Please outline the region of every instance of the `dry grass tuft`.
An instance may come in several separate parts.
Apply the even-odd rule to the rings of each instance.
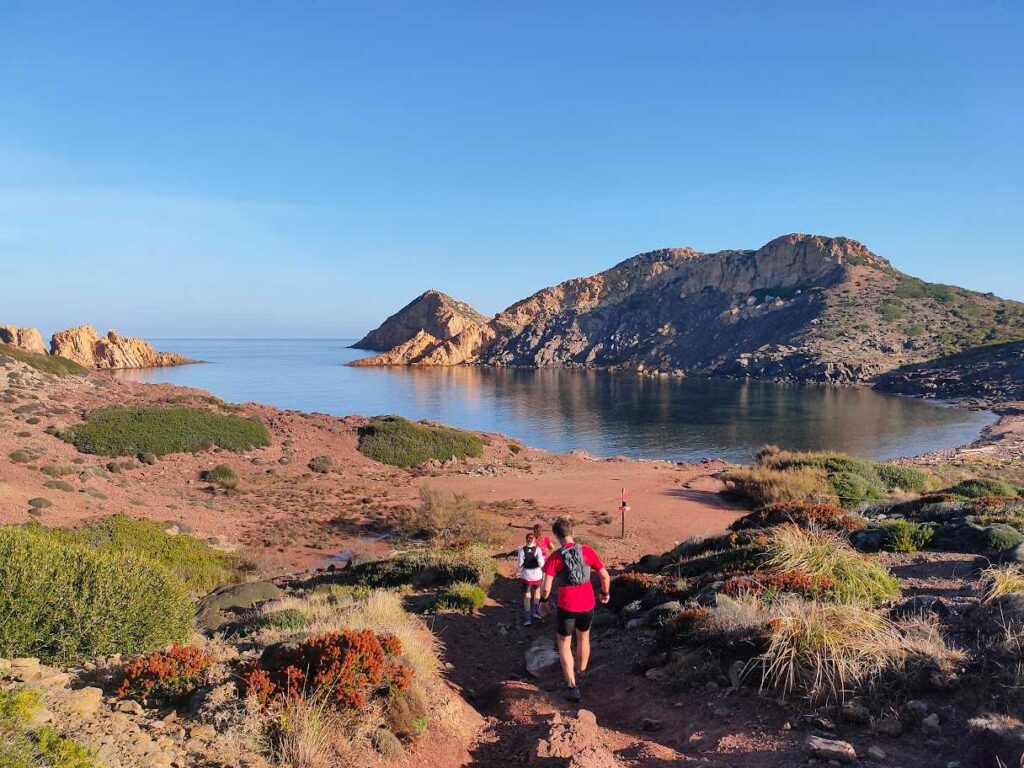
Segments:
[[[1024,566],[1017,564],[1011,564],[1002,566],[993,566],[984,570],[981,577],[985,602],[993,602],[1002,597],[1013,594],[1024,594]]]
[[[722,473],[720,477],[730,490],[737,495],[748,499],[757,506],[782,503],[789,504],[815,504],[834,503],[838,500],[828,487],[827,475],[824,469],[812,467],[803,467],[779,470],[764,466],[754,466],[732,470]]]
[[[785,695],[797,693],[814,702],[826,701],[839,702],[852,693],[890,675],[906,680],[926,668],[950,671],[963,657],[963,653],[946,645],[933,621],[919,620],[898,625],[866,607],[847,604],[833,604],[787,598],[774,605],[770,646],[762,657],[764,686],[778,689]]]
[[[898,597],[900,593],[899,581],[882,567],[852,549],[840,534],[802,529],[792,523],[772,528],[768,535],[766,566],[769,571],[806,574],[816,582],[830,585],[823,592],[833,601],[844,603],[871,605]]]

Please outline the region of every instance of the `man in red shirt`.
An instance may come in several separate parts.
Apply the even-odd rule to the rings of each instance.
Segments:
[[[577,678],[584,673],[589,663],[590,649],[590,628],[596,603],[591,577],[593,571],[597,571],[601,583],[600,602],[607,603],[609,599],[610,575],[597,554],[591,547],[574,543],[572,520],[560,517],[551,528],[562,546],[545,561],[543,570],[545,575],[541,601],[546,603],[551,593],[555,578],[559,577],[557,624],[557,643],[560,660],[567,687],[563,695],[569,700],[576,702],[581,698]],[[575,665],[571,643],[574,633],[576,638],[579,663]]]

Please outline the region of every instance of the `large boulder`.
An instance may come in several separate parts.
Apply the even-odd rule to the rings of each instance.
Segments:
[[[85,367],[101,369],[120,369],[165,367],[196,362],[181,355],[157,351],[148,343],[140,339],[122,336],[114,329],[101,338],[90,324],[55,332],[51,338],[50,354],[67,358]]]
[[[43,337],[37,329],[32,327],[24,327],[20,328],[10,325],[0,325],[0,343],[31,353],[46,355],[47,351]]]

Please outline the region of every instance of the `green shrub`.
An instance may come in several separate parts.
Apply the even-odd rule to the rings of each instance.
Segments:
[[[85,374],[87,369],[76,363],[63,357],[32,353],[4,344],[0,344],[0,354],[6,355],[26,364],[35,369],[43,372],[61,376]]]
[[[261,625],[267,627],[282,630],[299,630],[305,627],[308,620],[306,614],[301,610],[297,608],[287,608],[282,610],[273,612],[266,614],[261,617]]]
[[[523,449],[521,445],[513,443],[508,444],[508,449],[511,453],[515,455],[520,453]]]
[[[312,471],[317,473],[326,474],[330,471],[332,464],[332,458],[328,455],[322,455],[313,458],[308,464],[308,468]]]
[[[472,613],[482,608],[486,601],[486,591],[476,584],[460,582],[449,586],[437,600],[436,607],[442,610],[455,610],[467,613]]]
[[[9,453],[9,459],[15,463],[27,463],[32,461],[34,457],[29,451],[22,449],[18,449]]]
[[[192,627],[193,607],[180,583],[163,570],[137,555],[124,552],[114,554],[63,541],[40,528],[0,527],[0,617],[0,656],[38,656],[48,661],[65,662],[113,653],[137,653],[184,637]]]
[[[46,533],[69,544],[83,545],[107,553],[122,553],[140,556],[162,567],[184,584],[189,593],[204,594],[222,584],[235,581],[243,564],[237,556],[211,547],[203,541],[187,534],[168,534],[164,524],[144,519],[135,520],[125,515],[114,515],[75,529],[52,529]]]
[[[52,502],[44,497],[36,497],[29,500],[28,503],[29,507],[33,509],[42,509],[52,507]]]
[[[929,478],[925,472],[913,467],[902,465],[880,463],[875,465],[879,476],[888,488],[920,493],[926,490]]]
[[[1019,495],[1019,489],[1009,484],[1000,481],[987,478],[975,478],[964,480],[949,488],[944,492],[954,496],[975,499],[990,497],[1014,497]]]
[[[467,547],[460,549],[418,549],[394,555],[390,558],[365,563],[352,568],[352,578],[359,584],[370,587],[392,587],[409,585],[420,587],[444,586],[460,582],[465,582],[488,586],[493,582],[497,572],[497,568],[492,557],[482,547]]]
[[[90,750],[69,739],[64,738],[51,726],[43,726],[34,730],[27,728],[35,714],[42,709],[42,697],[38,690],[31,688],[0,689],[0,765],[4,768],[98,768]]]
[[[201,479],[207,482],[221,487],[227,489],[234,489],[238,486],[239,480],[238,476],[234,469],[228,464],[219,464],[209,470],[206,470],[201,473]]]
[[[458,460],[482,455],[484,442],[481,438],[471,433],[450,428],[412,422],[397,416],[375,417],[365,426],[360,429],[359,450],[369,458],[388,464],[405,468],[413,467],[432,459],[443,461],[455,456]]]
[[[158,462],[158,457],[154,453],[150,452],[144,452],[139,454],[137,458],[141,463],[149,465],[154,465]]]
[[[266,428],[259,420],[232,415],[225,415],[194,408],[145,406],[147,407],[114,407],[98,409],[89,413],[85,421],[62,432],[61,437],[83,452],[111,456],[128,456],[151,453],[158,457],[177,452],[196,452],[213,445],[235,452],[245,451],[254,447],[270,445],[270,438]]]
[[[899,552],[916,552],[926,547],[934,535],[934,529],[930,526],[906,520],[895,519],[882,521],[881,527],[884,533],[882,548],[888,551]]]

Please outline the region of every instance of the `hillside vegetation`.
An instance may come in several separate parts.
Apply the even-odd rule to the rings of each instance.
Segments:
[[[415,466],[431,460],[445,461],[453,457],[460,460],[469,457],[479,457],[482,453],[484,444],[481,438],[471,433],[447,427],[412,422],[399,416],[381,416],[373,419],[365,426],[360,429],[359,450],[365,455],[380,462],[406,468]]]
[[[270,437],[266,427],[256,419],[215,413],[197,408],[144,406],[140,407],[108,407],[89,412],[85,421],[63,431],[60,436],[83,452],[111,456],[139,455],[149,453],[159,456],[179,452],[195,452],[208,449],[214,446],[236,452],[269,445]]]
[[[24,363],[39,371],[61,376],[85,374],[87,369],[71,360],[62,357],[32,353],[4,344],[0,344],[0,355],[5,355]]]

